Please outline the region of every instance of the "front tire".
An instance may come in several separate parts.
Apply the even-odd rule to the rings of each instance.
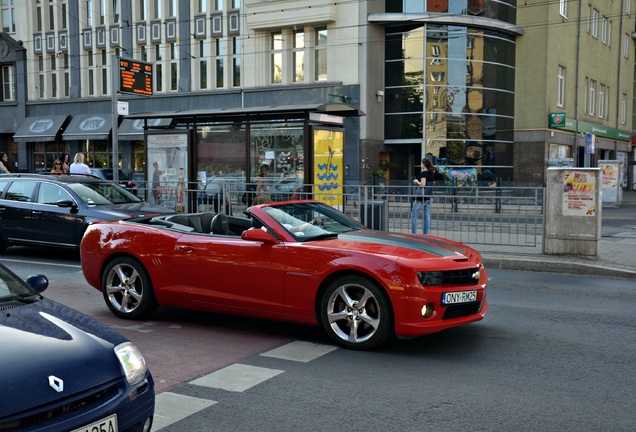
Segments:
[[[320,318],[324,328],[331,339],[337,344],[347,348],[362,350],[376,347],[387,341],[393,334],[393,319],[389,302],[387,295],[378,284],[366,278],[355,276],[347,276],[334,281],[323,294],[320,306]]]
[[[129,319],[140,319],[154,312],[158,306],[154,294],[150,277],[141,263],[131,257],[119,257],[109,263],[102,276],[102,291],[104,299],[110,310],[118,317]]]

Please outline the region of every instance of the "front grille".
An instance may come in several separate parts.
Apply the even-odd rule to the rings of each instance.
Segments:
[[[446,286],[451,285],[475,285],[479,282],[478,278],[473,277],[478,273],[479,268],[473,268],[471,269],[452,270],[440,271],[418,272],[418,276],[422,284],[426,286],[431,285],[442,285]]]
[[[479,301],[452,305],[448,305],[443,316],[442,320],[461,317],[478,313],[481,309],[483,300]]]
[[[27,412],[23,412],[8,419],[3,419],[0,423],[0,431],[8,431],[29,430],[38,425],[53,424],[57,423],[66,418],[72,417],[78,413],[89,411],[106,403],[110,400],[117,397],[119,384],[115,381],[75,396],[68,400],[61,403],[57,401],[47,406],[41,406]]]

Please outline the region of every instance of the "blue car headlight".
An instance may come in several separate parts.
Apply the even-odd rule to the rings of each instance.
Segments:
[[[132,385],[137,384],[146,378],[148,369],[144,358],[136,346],[130,342],[125,342],[115,347],[114,351],[118,358],[121,364],[127,380]]]

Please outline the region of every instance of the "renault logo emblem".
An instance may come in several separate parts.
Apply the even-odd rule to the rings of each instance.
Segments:
[[[61,393],[62,392],[64,388],[64,384],[62,380],[52,375],[48,377],[49,379],[49,385],[55,390],[59,393]]]
[[[476,280],[479,280],[480,276],[480,272],[478,271],[472,274],[472,278]]]

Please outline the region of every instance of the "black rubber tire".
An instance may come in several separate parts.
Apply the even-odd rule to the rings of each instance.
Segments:
[[[103,272],[101,285],[104,299],[110,310],[118,317],[129,319],[138,319],[146,317],[156,310],[158,306],[150,278],[145,268],[135,259],[128,257],[118,257],[109,263]]]
[[[384,343],[393,336],[393,318],[391,306],[386,293],[375,281],[359,276],[347,276],[335,280],[325,291],[320,303],[320,320],[329,337],[337,344],[346,348],[360,350],[371,349]]]

